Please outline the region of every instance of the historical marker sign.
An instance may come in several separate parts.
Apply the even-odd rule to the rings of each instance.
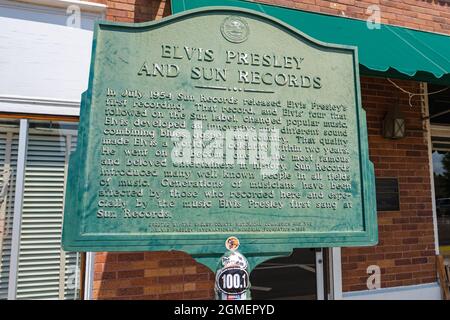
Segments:
[[[138,24],[98,23],[95,32],[89,86],[82,103],[77,151],[72,158],[66,196],[63,243],[65,249],[80,251],[157,250],[178,249],[194,254],[222,254],[224,240],[233,235],[240,237],[242,252],[264,253],[287,252],[296,247],[354,246],[376,244],[377,238],[373,168],[368,158],[367,133],[364,114],[360,102],[357,54],[355,48],[320,43],[277,21],[255,12],[222,8],[186,12],[157,22]]]

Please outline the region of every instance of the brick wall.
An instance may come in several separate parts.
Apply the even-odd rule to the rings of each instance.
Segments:
[[[121,22],[142,22],[161,19],[160,18],[170,15],[170,0],[89,0],[89,1],[108,5],[107,6],[106,15],[106,20]]]
[[[435,32],[450,34],[450,0],[336,0],[332,1],[324,0],[257,0],[257,2],[272,4],[304,10],[354,18],[366,20],[370,14],[366,13],[368,7],[372,5],[378,5],[381,13],[381,22],[384,23]]]
[[[203,265],[196,263],[194,259],[185,253],[177,251],[158,251],[154,252],[96,253],[93,288],[93,299],[171,299],[213,299],[214,274],[208,268]]]
[[[120,22],[142,22],[161,19],[160,18],[170,15],[170,0],[90,0],[93,2],[102,3],[107,5],[106,18],[108,20]]]
[[[368,276],[367,267],[373,264],[381,267],[381,287],[388,287],[427,283],[436,281],[434,234],[432,212],[428,151],[426,133],[423,129],[420,99],[418,96],[412,100],[413,108],[409,107],[407,95],[402,93],[385,79],[368,78],[364,77],[361,82],[363,106],[367,113],[367,119],[369,135],[369,147],[370,159],[374,163],[376,176],[398,178],[399,182],[400,211],[384,212],[378,212],[379,236],[379,245],[374,247],[358,248],[345,248],[342,252],[343,290],[350,291],[367,289],[366,283]],[[387,111],[391,108],[398,103],[406,118],[407,137],[399,140],[388,140],[383,138],[381,134],[381,123]],[[411,92],[420,92],[419,82],[394,80],[397,84]]]
[[[381,22],[384,23],[428,31],[450,34],[450,0],[336,0],[332,1],[324,0],[257,0],[256,2],[278,5],[298,9],[365,20],[371,15],[367,12],[367,8],[372,5],[379,6],[381,14]],[[91,1],[108,4],[107,17],[108,20],[125,22],[140,22],[157,19],[166,16],[170,14],[170,0],[93,0]]]

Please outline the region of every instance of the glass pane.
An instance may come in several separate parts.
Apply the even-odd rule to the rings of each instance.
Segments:
[[[443,148],[433,151],[432,157],[433,161],[434,180],[435,186],[436,208],[438,224],[439,246],[445,246],[450,245],[450,143],[447,150]]]
[[[294,249],[290,256],[271,259],[257,266],[252,272],[250,276],[252,299],[259,300],[270,300],[274,299],[293,300],[313,300],[317,299],[316,277],[316,267],[315,260],[316,254],[314,249]]]

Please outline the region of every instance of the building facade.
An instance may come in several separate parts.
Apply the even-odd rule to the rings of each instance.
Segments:
[[[141,22],[158,19],[188,9],[208,5],[217,5],[216,1],[184,0],[99,0],[90,2],[65,0],[40,0],[14,1],[0,0],[0,35],[6,39],[0,46],[0,167],[3,171],[0,213],[0,299],[213,299],[214,273],[185,253],[176,251],[107,253],[103,252],[86,254],[63,252],[60,248],[64,190],[70,154],[76,147],[77,125],[81,93],[87,88],[93,25],[94,21],[100,19],[122,22]],[[267,13],[288,11],[295,18],[295,14],[314,13],[321,17],[361,22],[368,28],[394,26],[435,36],[447,46],[444,52],[432,42],[425,44],[448,64],[425,57],[441,69],[442,77],[424,77],[418,63],[409,67],[415,72],[407,74],[394,70],[373,71],[363,64],[361,68],[361,82],[362,104],[367,116],[370,158],[374,165],[377,182],[379,244],[373,247],[308,249],[297,250],[291,257],[267,262],[256,268],[251,277],[256,298],[345,299],[441,299],[435,256],[449,251],[450,241],[449,219],[450,209],[450,112],[450,83],[446,77],[450,72],[450,2],[413,0],[388,1],[380,0],[275,0],[253,1],[223,0],[219,4],[256,9]],[[405,137],[396,140],[383,137],[383,124],[388,113],[395,109],[399,110],[405,123]],[[385,44],[375,37],[372,44],[374,48],[392,44],[392,57],[378,57],[387,60],[416,53],[413,42],[398,37],[402,44],[408,43],[410,52],[396,52],[395,43]],[[379,54],[375,48],[372,53],[376,59]],[[361,61],[366,51],[360,48]],[[332,38],[334,30],[328,30],[328,36]],[[283,278],[288,269],[289,281]]]

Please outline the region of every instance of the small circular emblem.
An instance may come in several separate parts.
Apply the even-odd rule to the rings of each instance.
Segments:
[[[221,32],[225,39],[231,42],[235,43],[239,43],[243,42],[248,39],[249,33],[249,28],[247,22],[243,19],[239,17],[233,16],[228,16],[223,22],[221,26]]]
[[[232,236],[228,238],[227,239],[225,243],[226,248],[231,251],[236,251],[238,248],[240,243],[237,237]]]

